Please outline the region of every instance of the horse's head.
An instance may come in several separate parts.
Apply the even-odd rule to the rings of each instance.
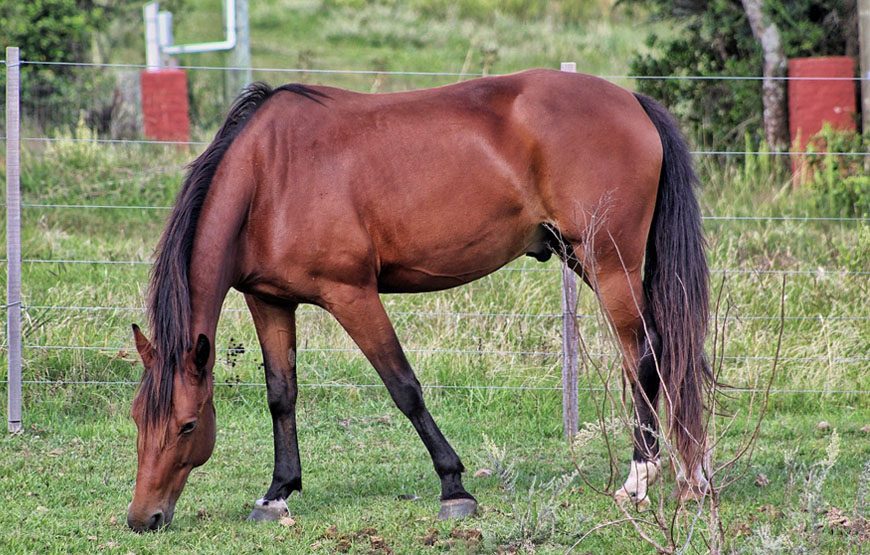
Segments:
[[[213,378],[208,366],[211,353],[210,342],[206,336],[200,335],[193,349],[185,354],[180,368],[166,370],[160,367],[164,362],[157,360],[155,349],[135,324],[133,330],[137,349],[145,367],[142,385],[132,405],[131,414],[138,428],[138,468],[133,500],[128,509],[127,523],[135,531],[155,530],[171,522],[177,500],[192,469],[205,463],[212,453],[215,442],[215,414],[213,402]]]

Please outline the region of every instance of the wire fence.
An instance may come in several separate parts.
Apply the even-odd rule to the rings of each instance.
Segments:
[[[489,319],[494,318],[517,319],[560,319],[563,315],[559,313],[480,312],[425,311],[390,310],[390,315],[395,316],[423,318],[480,318]],[[812,316],[789,316],[745,315],[733,316],[717,315],[716,319],[722,321],[824,321],[870,321],[870,316],[834,315],[819,315]],[[79,312],[104,311],[143,313],[147,309],[143,306],[139,307],[115,305],[109,306],[87,305],[30,305],[22,304],[22,310],[74,311]],[[222,309],[223,313],[248,313],[247,309],[230,307]],[[324,311],[300,309],[295,312],[302,315],[311,314],[324,315]],[[581,313],[575,316],[578,320],[589,319],[597,319],[600,315]]]
[[[710,272],[716,274],[803,275],[822,277],[830,275],[837,276],[861,276],[870,275],[870,271],[856,270],[847,270],[821,267],[813,269],[780,269],[758,268],[730,267],[728,268],[711,268]],[[119,260],[97,259],[32,259],[28,258],[21,261],[25,263],[40,264],[104,265],[141,266],[152,266],[152,262],[145,260]],[[554,274],[559,272],[559,268],[509,267],[499,269],[500,272],[536,273],[547,273]],[[7,262],[4,258],[0,262]]]
[[[74,137],[21,137],[22,141],[32,142],[55,143],[59,142],[116,145],[128,146],[133,145],[193,146],[207,146],[209,141],[154,140],[140,139],[78,138]],[[830,156],[853,157],[865,157],[870,156],[870,152],[842,151],[821,151],[813,150],[797,151],[793,150],[781,151],[769,151],[765,150],[755,151],[721,150],[691,150],[690,154],[697,156],[780,156],[784,157],[799,156]]]
[[[326,74],[351,75],[370,75],[460,77],[474,78],[500,74],[475,72],[366,70],[351,69],[293,68],[189,65],[174,65],[174,69],[191,70],[230,71]],[[624,74],[626,75],[599,75],[600,78],[611,80],[639,79],[656,80],[723,80],[758,81],[767,80],[790,81],[836,81],[859,82],[870,79],[870,77],[856,76],[852,77],[798,76],[774,76],[768,77],[753,75],[641,75]],[[60,61],[35,61],[21,60],[20,65],[113,68],[136,69],[149,69],[146,64],[116,63],[99,63]]]
[[[510,350],[476,349],[442,348],[406,348],[402,350],[407,354],[424,355],[433,355],[438,354],[484,356],[526,357],[549,357],[558,360],[562,355],[562,351]],[[789,363],[793,362],[804,363],[819,363],[823,362],[837,364],[870,362],[870,357],[841,357],[813,356],[805,357],[750,355],[725,355],[720,357],[723,360],[736,362],[745,361],[756,361]],[[62,351],[98,351],[105,352],[134,351],[136,346],[131,345],[101,346],[85,345],[43,345],[24,345],[24,349],[34,349]],[[304,347],[297,349],[296,353],[358,353],[357,348],[347,347]],[[611,358],[615,353],[594,352],[585,354],[591,358]],[[231,348],[219,349],[215,352],[222,353],[231,353],[236,351]]]
[[[466,72],[392,71],[375,70],[208,66],[187,65],[177,69],[215,71],[248,71],[320,75],[339,75],[472,78],[483,74]],[[711,224],[749,225],[755,223],[780,224],[798,224],[869,225],[869,217],[825,217],[796,215],[708,214],[703,219]],[[831,267],[804,268],[746,267],[713,268],[713,273],[731,275],[803,276],[867,281],[870,271]],[[22,143],[34,145],[64,143],[96,145],[105,148],[133,146],[205,146],[209,142],[194,140],[185,141],[37,136],[19,137]],[[19,207],[32,211],[55,210],[84,211],[149,211],[161,213],[173,209],[168,205],[65,202],[43,199],[23,200]],[[487,357],[528,357],[558,360],[565,355],[559,350],[475,349],[454,348],[410,348],[405,351],[414,355],[441,355]],[[863,365],[870,362],[870,356],[774,356],[731,354],[719,357],[730,363],[766,363],[779,362],[789,364]],[[390,311],[391,315],[415,318],[502,318],[530,320],[558,320],[565,317],[564,313],[545,313],[458,311],[405,310]],[[870,318],[867,314],[789,315],[752,314],[733,317],[718,316],[718,320],[774,322],[868,322]],[[861,158],[870,156],[868,151],[839,151],[823,153],[812,151],[692,150],[696,157],[769,157],[822,155]],[[115,312],[145,312],[143,307],[116,305],[34,304],[7,301],[6,310],[13,306],[24,311],[61,311],[77,313]],[[151,267],[149,260],[63,257],[21,258],[22,264]],[[765,77],[752,75],[719,75],[715,76],[671,75],[654,76],[634,75],[600,75],[606,80],[761,81]],[[562,386],[478,384],[422,384],[426,389],[561,392]],[[20,345],[25,351],[90,352],[136,351],[132,345],[28,344]],[[134,386],[139,382],[132,380],[73,380],[27,379],[20,382],[30,386]],[[769,393],[781,395],[869,395],[870,389],[770,388]],[[46,62],[21,60],[19,66],[72,66],[99,70],[114,69],[145,69],[144,64],[105,64],[70,62]],[[379,388],[384,386],[377,383],[301,382],[302,388]],[[781,76],[773,79],[785,81],[861,81],[862,77],[795,77]],[[299,349],[300,353],[359,353],[351,347],[308,347]],[[501,272],[557,274],[558,268],[507,267]],[[146,173],[153,176],[179,174],[185,169],[180,165],[149,168]],[[145,178],[141,175],[95,184],[106,187],[142,183]],[[214,384],[223,387],[265,387],[265,383],[250,381],[219,381]],[[736,393],[760,393],[768,390],[747,386],[728,389]],[[594,352],[585,354],[593,358],[613,358],[616,353]],[[578,320],[600,318],[598,314],[576,314]],[[244,313],[243,308],[225,308],[225,312]],[[605,388],[581,387],[580,391],[601,391]],[[224,354],[234,349],[217,349]],[[299,313],[323,313],[303,310]],[[0,259],[5,265],[9,259]]]
[[[804,222],[808,223],[820,222],[870,223],[870,217],[826,217],[793,215],[773,216],[727,215],[707,215],[702,217],[703,221],[720,222]],[[156,210],[160,211],[171,210],[173,206],[163,205],[128,205],[106,204],[83,204],[35,203],[22,202],[21,206],[25,208],[46,209],[106,209],[129,210]],[[120,184],[124,182],[115,181],[102,183],[103,185]]]
[[[731,386],[722,389],[729,394],[754,394],[765,393],[789,395],[804,395],[808,394],[825,395],[870,395],[870,390],[850,389],[790,389]],[[422,389],[435,390],[507,391],[515,391],[524,392],[528,391],[559,392],[563,391],[563,387],[557,385],[549,386],[539,386],[523,385],[519,386],[487,385],[421,384]],[[134,387],[139,385],[140,381],[128,380],[22,380],[23,384],[65,387],[66,386],[117,386]],[[303,382],[298,383],[299,388],[326,389],[366,389],[370,388],[384,389],[384,385],[380,383]],[[215,381],[214,385],[218,387],[227,387],[266,388],[265,382]],[[578,390],[584,392],[605,392],[613,388],[580,386]],[[0,380],[0,383],[8,383],[7,380]]]

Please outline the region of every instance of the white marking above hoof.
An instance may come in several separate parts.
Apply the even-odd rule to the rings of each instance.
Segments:
[[[632,461],[630,467],[629,475],[621,488],[615,492],[614,497],[617,503],[624,504],[631,503],[635,505],[638,510],[647,510],[650,506],[650,501],[648,495],[648,488],[655,483],[660,473],[661,465],[660,458],[653,461]]]
[[[270,500],[266,500],[261,498],[255,502],[255,506],[248,517],[249,521],[276,521],[289,515],[289,509],[284,499]]]
[[[677,469],[677,479],[679,498],[680,502],[693,501],[698,501],[702,499],[709,493],[710,487],[705,468],[709,471],[710,465],[710,454],[709,451],[704,456],[703,464],[696,465],[689,478],[682,464],[678,464]]]

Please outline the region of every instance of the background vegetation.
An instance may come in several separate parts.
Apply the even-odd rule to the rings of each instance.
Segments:
[[[753,36],[740,0],[637,0],[636,4],[649,8],[654,18],[675,22],[681,30],[664,38],[653,32],[647,39],[647,50],[632,57],[631,70],[635,75],[761,76],[762,60],[761,48]],[[762,139],[761,86],[760,81],[676,80],[652,80],[638,81],[639,90],[662,100],[676,112],[701,143],[715,149],[725,149],[742,146],[744,133],[749,132],[756,143]],[[856,0],[773,0],[765,3],[768,15],[780,31],[784,53],[788,58],[818,56],[856,56],[858,31]]]

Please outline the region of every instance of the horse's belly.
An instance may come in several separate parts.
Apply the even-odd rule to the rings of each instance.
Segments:
[[[439,271],[426,268],[396,267],[389,267],[378,276],[378,288],[381,293],[414,293],[438,291],[460,286],[485,276],[496,270],[504,264],[504,262],[496,267],[463,272]]]
[[[511,261],[524,254],[539,240],[537,226],[530,225],[518,230],[509,226],[499,226],[488,233],[439,245],[431,241],[422,252],[416,249],[409,249],[395,253],[383,253],[380,258],[381,264],[378,279],[379,291],[389,293],[426,292],[447,289],[468,283],[492,273]]]

